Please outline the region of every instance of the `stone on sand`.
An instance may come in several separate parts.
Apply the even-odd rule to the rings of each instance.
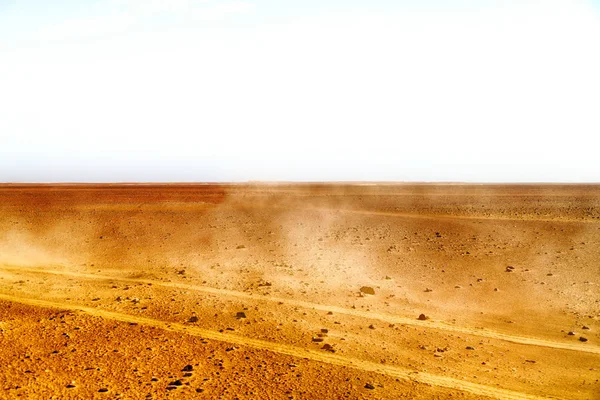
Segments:
[[[372,287],[364,286],[360,288],[360,292],[364,293],[365,294],[374,295],[375,293],[374,289]]]

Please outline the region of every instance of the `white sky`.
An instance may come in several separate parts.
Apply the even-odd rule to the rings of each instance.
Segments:
[[[275,1],[178,0],[162,1],[108,0],[100,1],[62,1],[50,8],[42,1],[0,3],[0,181],[216,181],[271,180],[552,181],[600,181],[600,8],[591,1],[566,0],[522,1]]]

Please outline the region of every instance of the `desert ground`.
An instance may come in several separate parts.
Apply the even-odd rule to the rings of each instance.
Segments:
[[[339,184],[253,184],[215,185],[0,185],[0,399],[161,399],[165,398],[246,399],[484,399],[600,399],[600,185]]]

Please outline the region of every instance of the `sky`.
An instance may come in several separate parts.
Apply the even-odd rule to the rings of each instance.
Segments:
[[[600,182],[600,0],[363,0],[138,0],[0,0],[0,182],[185,182],[267,180],[284,181],[454,181],[477,182]]]

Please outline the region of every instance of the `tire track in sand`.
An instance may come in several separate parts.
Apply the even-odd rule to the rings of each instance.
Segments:
[[[384,365],[368,361],[326,353],[327,352],[308,349],[230,334],[222,333],[216,331],[143,317],[120,313],[101,310],[96,308],[37,299],[23,298],[4,294],[0,294],[0,300],[17,303],[30,306],[78,311],[94,316],[121,322],[136,323],[169,331],[187,334],[217,341],[269,351],[281,354],[354,369],[387,375],[395,378],[467,392],[479,396],[485,396],[500,399],[523,400],[534,400],[547,398],[534,395],[484,385],[447,377],[435,375],[423,372],[419,372],[395,366]]]
[[[373,320],[378,320],[388,323],[408,325],[428,329],[434,329],[495,339],[523,345],[529,345],[596,354],[600,354],[600,346],[581,343],[568,343],[529,337],[508,334],[480,328],[474,328],[458,326],[442,321],[431,320],[423,321],[412,318],[380,313],[368,312],[336,306],[272,296],[267,297],[226,289],[221,289],[205,286],[199,286],[173,282],[166,282],[141,278],[116,277],[112,276],[81,273],[72,271],[12,266],[2,265],[0,270],[6,270],[20,272],[47,274],[77,278],[145,284],[201,292],[221,296],[226,296],[259,301],[279,302],[290,305],[304,308],[353,316]]]

